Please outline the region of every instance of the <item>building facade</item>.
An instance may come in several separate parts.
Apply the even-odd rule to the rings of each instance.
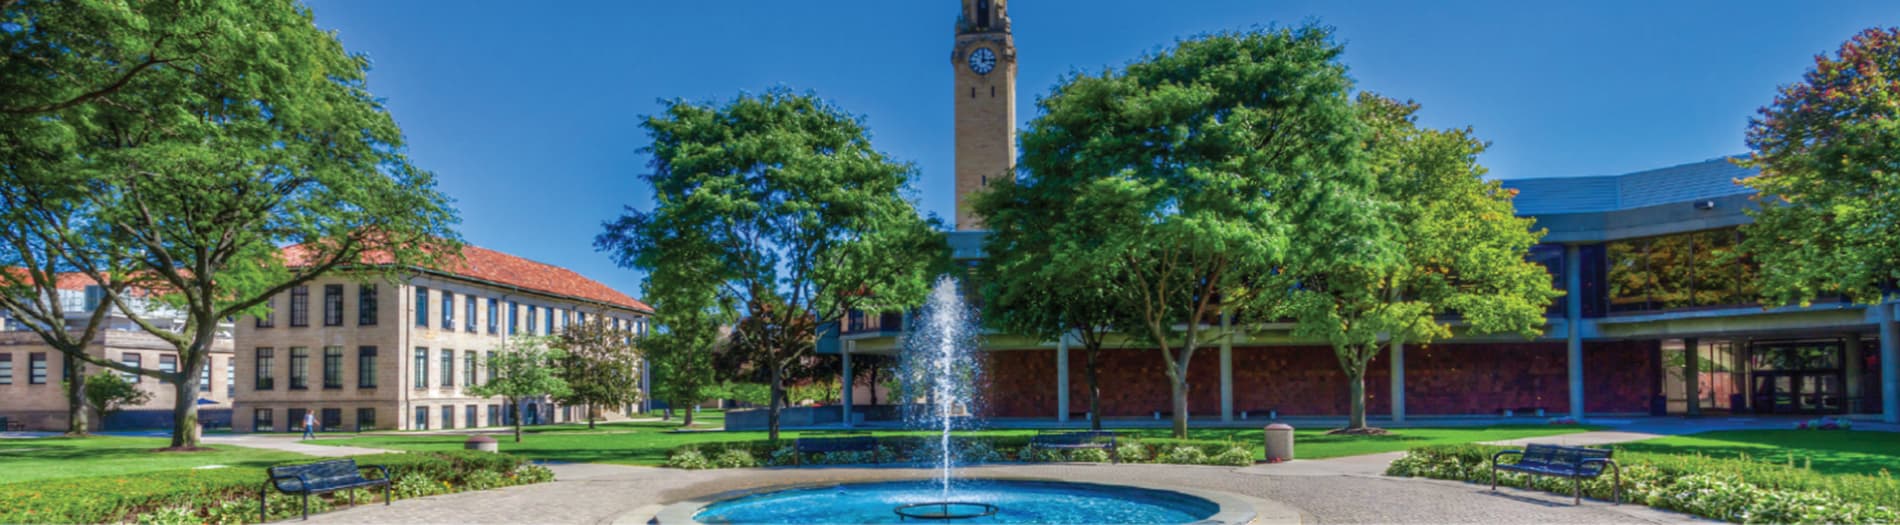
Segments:
[[[513,424],[502,398],[473,396],[467,389],[487,380],[485,361],[513,337],[554,335],[572,324],[604,320],[636,337],[645,333],[651,309],[639,301],[566,269],[468,245],[461,260],[444,269],[405,268],[394,280],[345,273],[316,280],[274,297],[270,315],[237,320],[235,343],[237,385],[232,427],[243,432],[301,431],[305,412],[315,413],[321,429],[343,431],[379,429],[417,430],[486,427]],[[557,406],[544,399],[523,400],[521,417],[526,425],[586,419],[579,408]]]
[[[67,359],[20,320],[0,317],[0,416],[28,431],[66,431],[69,405],[63,383],[75,372],[90,376],[106,368]],[[144,331],[115,307],[107,313],[103,328],[86,352],[92,357],[149,369],[174,372],[182,361],[174,345]],[[229,326],[222,327],[200,372],[197,396],[201,423],[209,428],[229,427],[235,370]],[[170,427],[173,407],[178,394],[172,384],[137,374],[115,372],[151,396],[145,403],[126,407],[106,419],[94,412],[88,414],[92,430],[115,430]],[[81,275],[61,275],[59,299],[69,326],[81,330],[97,307],[110,308],[97,286]],[[162,328],[178,330],[184,326],[182,314],[159,304],[133,298],[128,301],[144,318]]]

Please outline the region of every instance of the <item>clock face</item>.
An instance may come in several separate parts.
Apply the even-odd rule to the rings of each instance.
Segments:
[[[994,69],[996,57],[993,51],[988,48],[977,48],[970,53],[968,57],[968,64],[971,70],[978,74],[985,75]]]

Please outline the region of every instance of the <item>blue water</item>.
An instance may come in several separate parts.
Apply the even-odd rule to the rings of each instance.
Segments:
[[[1205,499],[1174,492],[1093,484],[1037,481],[980,480],[956,482],[949,500],[988,503],[1001,507],[997,515],[966,520],[926,521],[912,520],[908,523],[1045,524],[1176,524],[1204,520],[1218,512],[1218,505]],[[695,519],[704,523],[756,524],[805,524],[809,523],[862,524],[901,523],[893,509],[899,505],[942,500],[941,488],[937,481],[914,481],[844,484],[792,489],[750,495],[713,503],[696,513]]]

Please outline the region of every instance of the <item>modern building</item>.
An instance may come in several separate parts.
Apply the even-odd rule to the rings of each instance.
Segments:
[[[1756,305],[1759,268],[1735,250],[1753,195],[1736,181],[1755,174],[1724,158],[1621,175],[1505,180],[1504,186],[1518,191],[1517,210],[1549,233],[1529,256],[1545,266],[1566,296],[1550,308],[1542,337],[1457,335],[1449,340],[1398,349],[1375,362],[1368,376],[1369,410],[1402,420],[1409,416],[1523,415],[1573,416],[1739,413],[1879,415],[1887,421],[1900,420],[1900,337],[1891,303],[1869,308],[1822,296],[1809,307]],[[1290,324],[1245,326],[1239,335],[1197,354],[1190,367],[1190,415],[1228,421],[1287,416],[1334,416],[1348,413],[1347,383],[1330,346],[1292,338]],[[1014,128],[992,121],[1013,100],[1015,53],[1004,0],[963,0],[953,50],[959,232],[951,233],[954,257],[972,264],[983,257],[981,224],[968,217],[966,196],[1009,171],[1015,152],[993,144],[1014,144]],[[1047,341],[1007,334],[988,334],[982,414],[996,418],[1080,418],[1088,406],[1079,373],[1084,359],[1065,341]],[[1120,340],[1100,357],[1103,417],[1158,418],[1169,409],[1170,391],[1160,355],[1139,340]],[[892,354],[901,342],[903,315],[853,315],[819,351],[843,356],[848,378],[852,353]]]
[[[68,424],[68,402],[63,382],[71,376],[76,360],[71,362],[23,323],[28,321],[0,316],[0,415],[23,430],[64,431]],[[164,371],[174,371],[181,361],[175,346],[142,330],[118,309],[105,304],[104,294],[93,281],[80,274],[64,274],[58,282],[59,299],[69,327],[82,330],[97,307],[109,308],[103,329],[88,348],[89,356]],[[200,404],[200,422],[212,428],[228,426],[235,373],[229,326],[222,326],[199,377],[199,389],[195,402]],[[147,402],[125,408],[104,421],[94,413],[88,415],[93,431],[169,427],[177,391],[172,385],[142,375],[119,373],[151,396]],[[183,312],[143,299],[131,298],[131,305],[143,318],[165,329],[183,330]],[[78,364],[84,375],[96,374],[105,367]]]
[[[469,428],[513,424],[501,398],[473,396],[466,389],[487,379],[484,362],[512,337],[557,334],[568,325],[603,319],[633,336],[645,335],[651,310],[645,303],[567,269],[479,247],[465,246],[459,259],[434,268],[398,268],[393,279],[344,272],[295,287],[272,299],[270,315],[238,319],[235,337],[237,385],[233,427],[240,431],[301,431],[305,412],[315,412],[324,430]],[[523,423],[534,424],[586,419],[580,408],[555,405],[544,399],[523,400]],[[293,247],[286,260],[299,260]]]

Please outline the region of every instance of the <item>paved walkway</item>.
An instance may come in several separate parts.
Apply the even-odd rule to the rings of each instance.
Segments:
[[[297,436],[282,434],[218,434],[202,436],[203,442],[209,444],[241,446],[290,452],[321,457],[333,457],[400,452],[384,449],[344,446],[332,446],[311,444],[304,442]]]

